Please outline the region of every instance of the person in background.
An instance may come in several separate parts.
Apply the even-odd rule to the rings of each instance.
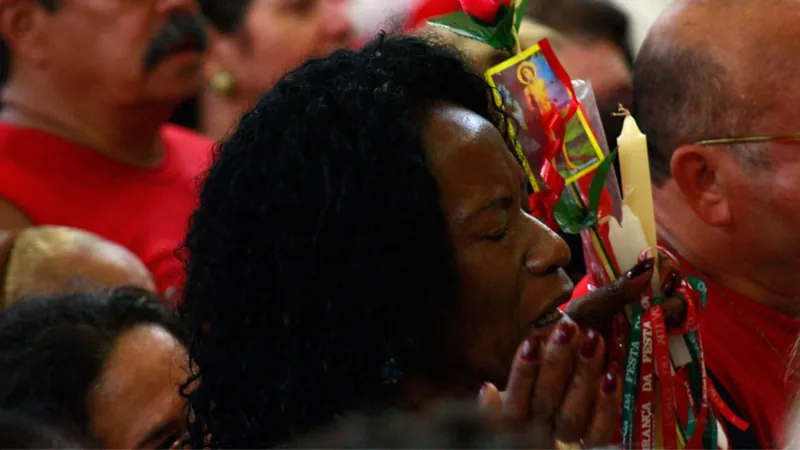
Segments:
[[[115,289],[91,294],[70,294],[31,298],[16,303],[0,314],[0,408],[29,415],[81,440],[88,448],[169,448],[182,437],[185,431],[185,401],[179,391],[180,384],[185,381],[187,356],[183,341],[184,335],[179,321],[159,300],[142,291],[133,289]]]
[[[501,426],[485,413],[475,408],[474,403],[462,402],[445,402],[422,414],[396,410],[382,411],[376,414],[352,414],[339,420],[329,428],[301,438],[287,445],[286,448],[301,449],[313,448],[346,449],[389,448],[400,449],[523,449],[548,448],[553,444],[539,441],[532,434],[509,426]]]
[[[569,296],[573,285],[561,268],[570,258],[565,242],[530,214],[526,178],[504,135],[508,118],[489,101],[491,89],[453,50],[418,37],[381,37],[359,51],[342,50],[308,63],[281,80],[242,121],[238,129],[223,142],[205,184],[187,238],[188,276],[181,313],[191,333],[190,353],[196,389],[189,394],[192,444],[217,448],[259,448],[282,444],[353,410],[396,408],[422,411],[444,398],[473,399],[483,385],[483,399],[500,399],[490,382],[505,390],[509,415],[524,423],[535,418],[542,439],[599,443],[610,441],[620,406],[619,373],[604,366],[605,344],[596,327],[647,287],[653,262],[644,263],[608,291],[583,300],[566,311],[583,329],[563,318],[559,307]],[[544,384],[531,389],[537,366]]]
[[[152,292],[156,289],[152,276],[142,262],[131,251],[98,236],[81,230],[54,226],[29,227],[19,232],[7,233],[6,238],[0,237],[0,308],[4,308],[20,298],[33,295],[84,292],[119,286],[135,286]]]
[[[735,412],[750,425],[744,430],[726,422],[726,431],[733,448],[784,448],[784,421],[797,388],[796,377],[787,377],[791,350],[800,331],[800,236],[796,230],[800,217],[800,108],[800,90],[792,80],[800,70],[800,21],[800,3],[794,0],[697,1],[683,0],[672,5],[654,25],[639,54],[634,71],[634,115],[648,139],[656,218],[660,240],[680,258],[685,274],[702,277],[708,284],[707,306],[699,313],[706,362],[714,385]],[[586,289],[576,289],[577,296]]]
[[[325,56],[334,50],[350,45],[351,24],[345,13],[346,0],[199,0],[200,8],[210,24],[211,39],[203,70],[205,83],[198,98],[183,104],[173,117],[173,121],[192,127],[215,140],[221,139],[235,127],[241,116],[255,104],[261,94],[267,91],[286,73],[311,58]]]
[[[143,0],[135,2],[82,2],[43,0],[0,1],[0,61],[4,62],[0,74],[0,230],[15,230],[35,225],[60,225],[87,230],[132,250],[154,275],[160,293],[182,285],[183,266],[174,252],[185,234],[187,220],[196,203],[196,179],[207,166],[211,152],[212,142],[187,130],[166,124],[175,106],[198,91],[206,33],[193,0]]]
[[[74,449],[81,448],[77,440],[72,439],[53,427],[18,411],[0,410],[0,449]]]
[[[564,45],[557,49],[557,55],[572,78],[590,81],[594,90],[603,123],[604,133],[614,148],[614,141],[621,131],[622,117],[614,116],[619,104],[631,105],[633,53],[629,43],[629,20],[623,11],[607,0],[564,0],[556,2],[541,0],[530,0],[527,7],[527,15],[556,30],[568,39],[568,45]]]

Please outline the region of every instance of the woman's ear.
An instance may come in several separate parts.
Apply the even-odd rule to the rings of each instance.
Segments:
[[[722,174],[720,170],[720,153],[708,147],[693,145],[687,145],[677,148],[672,156],[670,166],[672,177],[689,205],[707,223],[714,226],[724,226],[729,224],[731,219],[730,203],[722,182]]]
[[[242,58],[243,36],[237,33],[229,34],[221,33],[212,26],[208,26],[208,45],[206,53],[203,74],[207,79],[212,77],[222,71],[236,72]]]

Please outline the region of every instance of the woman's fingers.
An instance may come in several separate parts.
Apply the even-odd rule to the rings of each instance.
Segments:
[[[611,371],[605,374],[600,384],[595,404],[594,413],[587,432],[584,437],[584,444],[585,448],[594,448],[608,445],[612,442],[619,418],[622,402],[621,378],[615,373]]]
[[[654,260],[650,259],[634,267],[626,275],[607,285],[594,290],[583,297],[569,302],[564,312],[584,329],[589,328],[598,329],[604,324],[615,314],[621,311],[629,304],[639,301],[641,294],[649,287],[654,268]]]
[[[521,344],[514,359],[502,402],[502,416],[504,420],[514,424],[522,424],[529,417],[529,406],[532,387],[537,378],[542,345],[541,338],[535,335],[531,335]]]
[[[479,410],[485,413],[490,417],[492,421],[500,421],[502,414],[502,398],[501,394],[493,383],[485,382],[482,387],[479,394],[478,403]]]
[[[555,438],[564,442],[578,442],[585,436],[588,424],[593,414],[593,408],[603,373],[602,369],[604,361],[605,342],[599,334],[593,330],[589,330],[583,337],[576,360],[576,368],[560,408],[555,418]]]
[[[536,382],[531,403],[532,422],[534,431],[541,433],[547,431],[552,433],[555,417],[560,408],[573,367],[576,348],[580,340],[580,335],[577,325],[568,320],[563,320],[550,336],[546,344],[542,349],[541,362],[539,369],[539,376]]]

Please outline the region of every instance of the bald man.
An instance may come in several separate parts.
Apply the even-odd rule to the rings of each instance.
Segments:
[[[128,250],[89,232],[65,227],[44,226],[30,228],[17,232],[0,232],[0,300],[0,309],[25,296],[71,292],[82,292],[124,285],[139,287],[151,291],[155,290],[153,277],[138,257]]]
[[[726,423],[726,431],[734,448],[782,448],[784,420],[797,387],[794,378],[787,377],[789,354],[800,329],[800,138],[768,138],[740,139],[756,136],[787,136],[800,131],[800,88],[795,81],[800,68],[800,0],[689,0],[675,3],[657,21],[643,45],[634,70],[634,113],[642,130],[648,137],[659,237],[682,261],[686,273],[706,279],[709,287],[707,306],[699,313],[707,364],[718,392],[751,426],[743,431]]]

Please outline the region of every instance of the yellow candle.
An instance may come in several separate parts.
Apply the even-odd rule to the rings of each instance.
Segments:
[[[647,151],[647,138],[640,130],[632,116],[627,115],[624,120],[622,131],[617,140],[618,146],[618,153],[622,182],[623,201],[639,219],[648,247],[655,250],[657,246],[657,235],[654,214],[652,190],[649,163]],[[653,254],[657,258],[657,251]]]

